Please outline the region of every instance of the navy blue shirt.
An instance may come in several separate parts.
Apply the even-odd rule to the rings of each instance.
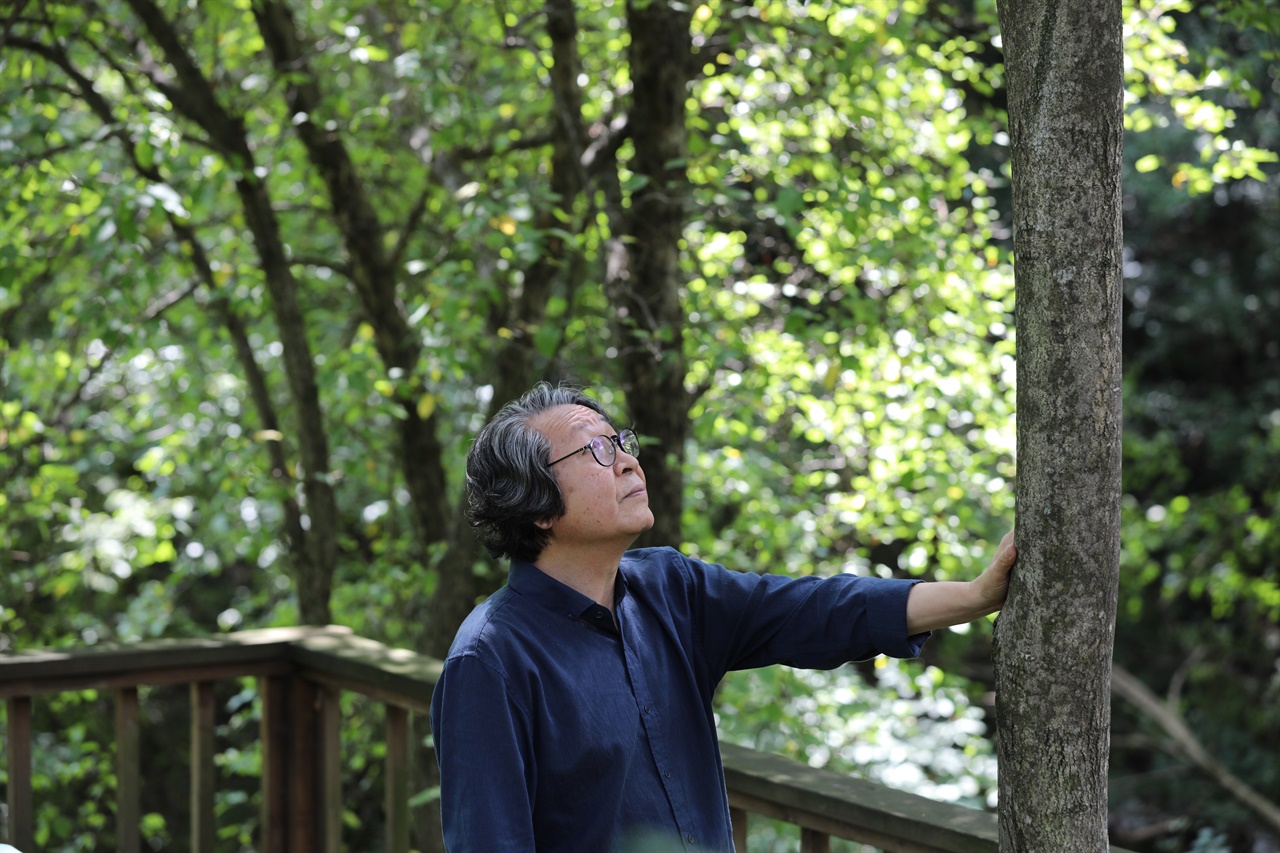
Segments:
[[[665,835],[671,849],[733,851],[726,792],[713,713],[714,690],[727,671],[777,664],[823,669],[881,654],[914,658],[929,635],[907,636],[905,606],[911,582],[851,576],[791,578],[730,571],[664,548],[629,551],[620,564],[613,613],[527,563],[513,563],[507,584],[470,614],[457,634],[432,700],[432,727],[440,770],[444,836],[450,853],[519,851],[602,852],[623,849],[628,839],[656,832]]]

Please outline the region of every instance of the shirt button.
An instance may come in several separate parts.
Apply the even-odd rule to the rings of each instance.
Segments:
[[[665,771],[664,772],[664,778],[669,779],[671,778],[671,774],[669,770]]]
[[[647,715],[651,713],[651,708],[648,704],[643,707],[643,712]]]
[[[686,834],[686,843],[692,844],[696,841],[692,833]]]

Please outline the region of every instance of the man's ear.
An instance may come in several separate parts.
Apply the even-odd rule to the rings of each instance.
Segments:
[[[549,530],[552,526],[555,520],[551,519],[543,519],[535,522],[535,525],[544,530]]]

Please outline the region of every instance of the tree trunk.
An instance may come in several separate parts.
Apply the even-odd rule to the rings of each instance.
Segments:
[[[633,192],[626,222],[626,266],[621,275],[610,275],[610,290],[618,313],[619,355],[631,418],[643,438],[649,502],[655,518],[654,526],[637,545],[681,544],[682,463],[688,427],[689,396],[684,386],[683,309],[680,299],[680,243],[685,223],[688,183],[685,172],[688,143],[685,105],[691,60],[691,5],[663,0],[632,0],[628,4],[630,74],[634,84],[630,125],[635,151],[633,170],[645,183]]]
[[[995,633],[1001,851],[1107,851],[1107,774],[1109,745],[1111,656],[1115,629],[1120,531],[1121,334],[1122,18],[1120,0],[1019,0],[999,7],[1005,54],[1012,145],[1018,336],[1017,541],[1020,559]]]

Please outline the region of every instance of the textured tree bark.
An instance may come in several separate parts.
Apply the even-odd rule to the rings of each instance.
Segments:
[[[1018,348],[1017,568],[995,634],[1001,851],[1107,851],[1107,773],[1109,744],[1111,655],[1115,629],[1120,527],[1121,357],[1121,199],[1123,62],[1121,0],[1019,0],[1000,4],[1012,141]]]
[[[634,86],[629,124],[635,148],[633,171],[646,182],[632,193],[626,224],[626,267],[609,276],[609,287],[618,311],[619,354],[630,415],[640,433],[650,442],[644,447],[647,484],[655,525],[636,545],[679,545],[681,540],[682,461],[688,428],[689,395],[684,387],[683,310],[680,299],[680,243],[685,223],[688,183],[685,174],[688,140],[685,105],[691,65],[690,27],[693,4],[656,0],[632,0],[627,3],[630,71]]]

